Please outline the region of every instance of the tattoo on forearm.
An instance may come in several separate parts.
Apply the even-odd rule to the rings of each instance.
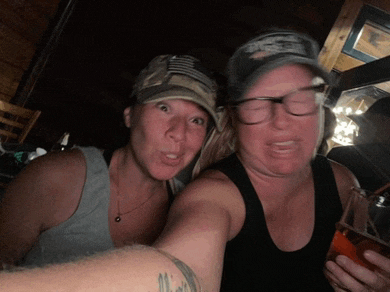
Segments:
[[[181,287],[176,288],[175,292],[197,292],[200,285],[198,280],[195,274],[191,269],[191,268],[181,261],[164,252],[158,251],[163,254],[170,259],[181,272],[187,281],[182,283]],[[173,291],[170,286],[171,280],[166,272],[163,276],[160,272],[158,279],[160,292],[169,292]],[[200,287],[200,292],[202,292],[202,290]]]
[[[186,279],[187,282],[189,286],[191,292],[195,292],[197,291],[197,287],[196,283],[197,279],[194,273],[186,264],[179,260],[175,258],[174,260],[173,258],[173,262],[176,266],[182,273]]]
[[[162,292],[170,292],[170,282],[167,273],[164,274],[166,275],[162,275],[160,272],[158,279],[159,287],[159,291]]]
[[[166,272],[164,275],[160,274],[158,279],[159,285],[159,291],[162,292],[189,292],[198,291],[195,289],[196,290],[192,290],[188,287],[187,283],[183,283],[182,281],[182,285],[175,290],[171,290],[170,280]]]

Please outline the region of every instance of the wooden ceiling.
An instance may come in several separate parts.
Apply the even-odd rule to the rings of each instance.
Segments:
[[[124,103],[131,90],[134,79],[142,68],[154,57],[161,54],[190,54],[199,58],[211,69],[223,74],[227,60],[236,47],[255,36],[258,31],[268,26],[290,27],[306,32],[316,38],[322,46],[337,16],[344,1],[338,0],[329,1],[307,0],[294,1],[284,0],[243,1],[231,0],[187,1],[183,0],[159,1],[128,1],[78,0],[72,13],[38,80],[26,106],[39,109],[43,112],[32,138],[38,139],[40,143],[53,143],[64,131],[69,131],[74,142],[81,145],[89,144],[105,148],[124,133],[120,127]]]

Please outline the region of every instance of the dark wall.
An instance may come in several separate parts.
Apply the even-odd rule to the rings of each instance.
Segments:
[[[53,143],[66,131],[70,131],[75,143],[83,145],[90,144],[105,148],[113,142],[126,135],[127,131],[120,129],[123,108],[132,86],[135,76],[154,56],[161,54],[191,54],[199,58],[211,69],[223,74],[227,60],[237,46],[255,36],[257,32],[266,26],[280,26],[294,28],[308,33],[315,37],[322,47],[344,1],[303,1],[272,0],[251,2],[232,0],[189,1],[128,1],[78,0],[74,11],[63,31],[59,40],[58,47],[54,50],[38,80],[28,102],[29,107],[41,109],[43,113],[30,137],[31,141],[38,143]]]

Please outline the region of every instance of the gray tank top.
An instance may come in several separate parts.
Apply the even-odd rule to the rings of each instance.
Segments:
[[[109,230],[108,213],[110,190],[110,185],[108,169],[107,165],[100,150],[94,147],[79,147],[85,156],[86,162],[86,179],[82,194],[80,203],[75,213],[66,221],[42,233],[39,238],[37,243],[26,256],[24,262],[23,266],[41,266],[51,263],[60,263],[74,260],[78,257],[92,254],[114,248],[114,244],[111,238]]]

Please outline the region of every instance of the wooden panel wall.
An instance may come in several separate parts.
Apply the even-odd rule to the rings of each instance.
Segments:
[[[364,64],[364,62],[350,57],[343,53],[342,52],[343,47],[351,31],[361,9],[365,4],[373,6],[382,10],[387,13],[390,13],[390,1],[376,0],[346,0],[335,23],[328,36],[320,53],[319,58],[320,63],[327,69],[330,70],[334,69],[338,71],[344,71]]]
[[[0,0],[0,99],[8,101],[13,97],[24,73],[27,69],[36,51],[38,45],[51,20],[54,18],[60,0]]]

